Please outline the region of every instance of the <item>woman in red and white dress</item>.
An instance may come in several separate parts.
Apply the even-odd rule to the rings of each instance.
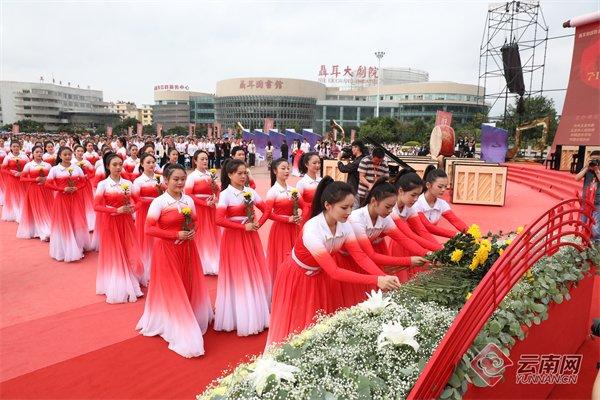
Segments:
[[[414,250],[420,248],[422,252],[436,251],[442,249],[442,245],[438,243],[434,237],[424,226],[414,206],[423,189],[423,181],[416,173],[405,170],[398,175],[394,184],[397,190],[397,202],[391,214],[396,225],[402,234],[413,241],[412,246],[402,246],[394,242],[391,243],[390,250],[391,254],[395,256],[407,256],[413,254],[420,254]],[[409,279],[415,274],[423,270],[418,267],[412,267],[407,270],[403,270],[398,273],[399,278],[403,282]]]
[[[94,144],[93,143],[88,141],[84,144],[86,151],[84,155],[84,159],[86,159],[93,166],[95,166],[96,162],[101,159],[101,158],[94,148]]]
[[[271,187],[267,193],[266,198],[266,213],[273,222],[270,229],[267,250],[267,264],[271,277],[271,281],[274,282],[278,266],[282,264],[289,255],[292,249],[300,231],[301,214],[303,206],[303,201],[296,189],[287,185],[287,180],[290,174],[290,165],[286,159],[281,158],[271,163]],[[296,202],[296,211],[294,215],[294,202]]]
[[[54,200],[54,193],[45,186],[45,182],[51,168],[51,165],[42,160],[43,150],[42,146],[34,146],[32,149],[33,160],[26,164],[20,176],[20,181],[28,183],[21,213],[21,219],[16,234],[18,238],[31,238],[38,237],[43,241],[47,241],[50,235],[51,221],[51,212]]]
[[[349,221],[352,225],[355,236],[363,252],[376,264],[382,268],[386,273],[397,274],[402,282],[400,273],[410,267],[419,267],[427,262],[423,257],[428,251],[422,248],[404,235],[398,228],[390,215],[397,200],[397,192],[394,186],[387,182],[386,178],[381,178],[374,183],[365,200],[364,206],[351,212]],[[365,300],[367,292],[375,288],[370,285],[342,283],[341,287],[344,305],[349,307]],[[340,251],[336,256],[338,264],[349,270],[360,273],[364,272],[363,267],[353,259],[344,256]],[[404,256],[391,256],[385,240],[386,235],[398,246],[408,249],[408,254]]]
[[[24,186],[20,181],[20,176],[25,164],[30,161],[22,150],[21,152],[21,146],[19,141],[15,140],[11,142],[10,151],[3,160],[2,164],[2,168],[5,190],[5,200],[1,217],[3,221],[13,221],[20,222],[21,209],[25,195],[25,190]]]
[[[238,145],[239,146],[234,146],[231,150],[231,155],[233,159],[237,159],[246,162],[246,152],[243,147]],[[256,185],[255,180],[254,180],[249,167],[247,167],[247,180],[245,184],[246,187],[249,187],[255,190],[256,190]]]
[[[130,147],[130,156],[124,160],[123,169],[123,176],[130,181],[134,181],[140,174],[139,167],[140,163],[140,159],[138,156],[138,147],[133,144]]]
[[[95,191],[99,183],[105,179],[106,179],[106,174],[103,157],[108,153],[112,153],[111,147],[106,145],[102,147],[102,158],[98,160],[94,166],[95,171],[94,176],[91,181],[93,191]],[[98,251],[100,239],[99,228],[102,224],[102,220],[106,214],[95,212],[95,223],[93,231],[91,238],[91,246],[93,250]]]
[[[354,200],[353,189],[345,182],[335,182],[328,175],[319,184],[316,192],[312,218],[306,222],[289,258],[279,267],[273,290],[271,324],[267,341],[267,345],[281,342],[291,333],[300,331],[312,323],[318,312],[333,312],[341,302],[341,295],[331,281],[370,285],[376,285],[380,288],[386,290],[398,288],[401,284],[396,276],[388,276],[372,262],[370,258],[362,251],[355,237],[353,229],[348,219],[351,213]],[[346,250],[368,273],[362,274],[347,270],[338,265],[333,255],[342,249]]]
[[[94,197],[94,209],[100,213],[105,213],[100,226],[100,244],[97,269],[96,286],[96,294],[106,295],[106,302],[111,304],[137,301],[137,297],[142,296],[139,281],[143,274],[143,266],[140,259],[138,243],[132,214],[136,211],[131,196],[132,183],[122,178],[121,174],[123,161],[116,153],[108,153],[105,158],[105,167],[109,172],[109,176],[98,184]]]
[[[196,210],[198,217],[198,224],[195,239],[194,239],[199,253],[203,269],[203,273],[209,275],[217,275],[219,270],[219,259],[221,234],[220,229],[215,223],[216,211],[216,206],[220,190],[219,186],[216,180],[216,171],[211,171],[207,170],[208,164],[208,154],[203,150],[198,150],[194,153],[193,158],[196,168],[187,177],[185,189],[185,193],[193,199],[196,206]]]
[[[321,166],[321,161],[317,152],[309,152],[303,155],[300,165],[300,171],[304,176],[297,182],[296,187],[304,202],[303,215],[303,222],[307,221],[312,213],[311,209],[314,196],[318,184],[321,180],[320,174]]]
[[[197,250],[193,241],[195,233],[194,227],[189,225],[196,219],[194,201],[183,193],[186,177],[185,169],[178,164],[164,168],[164,176],[167,187],[166,192],[152,201],[146,221],[146,233],[156,238],[152,259],[151,276],[143,314],[136,327],[145,336],[161,335],[169,344],[168,348],[185,357],[195,357],[204,354],[203,335],[213,317],[213,313]],[[190,212],[189,218],[185,216],[184,212]]]
[[[61,147],[57,153],[57,165],[51,168],[46,180],[45,185],[56,192],[52,214],[52,219],[49,250],[51,257],[59,261],[71,262],[83,258],[85,250],[91,250],[90,238],[87,223],[84,203],[75,195],[78,190],[82,190],[85,186],[85,179],[83,171],[76,165],[71,165],[72,153],[71,149],[67,147]]]
[[[116,145],[117,149],[116,150],[116,154],[124,161],[127,157],[127,142],[125,138],[123,137],[119,137],[116,141]]]
[[[5,156],[6,158],[7,153],[4,147],[5,143],[5,142],[4,138],[0,137],[0,205],[4,207],[5,195],[5,184],[3,175],[2,170],[2,166]]]
[[[53,166],[56,164],[57,154],[54,147],[54,143],[50,141],[46,141],[45,143],[44,141],[44,146],[45,152],[43,156],[43,160]]]
[[[77,194],[85,204],[87,221],[89,231],[93,231],[95,228],[95,224],[96,214],[94,210],[94,190],[92,186],[92,181],[95,177],[95,168],[91,163],[84,158],[85,148],[81,145],[75,145],[73,149],[73,155],[72,164],[79,166],[84,173],[86,183],[84,188],[77,193]]]
[[[140,283],[147,287],[150,276],[151,259],[155,238],[147,234],[145,230],[145,225],[149,207],[152,201],[164,192],[163,184],[159,175],[155,174],[156,159],[153,154],[143,154],[141,158],[141,163],[140,168],[144,170],[139,177],[133,182],[132,194],[137,208],[135,221],[138,243],[140,247],[140,255],[142,263],[144,267],[144,273]]]
[[[221,171],[222,188],[216,212],[216,223],[224,228],[221,240],[220,260],[215,309],[215,330],[236,331],[238,336],[257,334],[269,326],[269,308],[271,293],[271,279],[266,264],[262,245],[257,231],[266,218],[265,206],[260,197],[253,189],[244,186],[247,176],[245,163],[240,160],[232,159],[226,161]],[[249,219],[254,211],[254,205],[263,212],[261,220],[257,222]]]
[[[448,185],[448,178],[445,172],[431,165],[426,168],[424,173],[425,181],[425,192],[420,195],[413,208],[418,212],[422,223],[429,232],[435,235],[450,238],[456,235],[458,231],[466,231],[468,227],[461,219],[454,214],[449,205],[442,197]],[[457,231],[444,228],[437,226],[438,222],[443,216]]]

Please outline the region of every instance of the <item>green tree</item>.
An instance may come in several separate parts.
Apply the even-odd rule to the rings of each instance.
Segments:
[[[514,138],[515,131],[517,126],[527,123],[539,118],[550,117],[550,125],[548,135],[548,143],[552,143],[558,124],[557,113],[552,99],[541,95],[539,96],[524,98],[524,111],[522,115],[517,114],[517,101],[508,107],[505,119],[498,124],[498,126],[509,131],[509,138]],[[542,133],[542,127],[538,127],[523,131],[522,144],[526,146],[533,144],[541,139]]]
[[[152,125],[144,125],[142,129],[143,136],[144,135],[153,135],[155,134],[155,130]]]
[[[476,141],[479,141],[481,133],[481,124],[489,121],[486,115],[481,113],[476,113],[474,117],[470,120],[463,124],[456,124],[454,127],[457,141],[460,136],[462,136],[475,138]]]
[[[133,132],[135,132],[137,125],[140,122],[135,118],[126,118],[120,121],[120,123],[113,126],[113,133],[119,135],[127,133],[129,127],[133,128]]]
[[[29,133],[40,132],[45,132],[44,124],[28,119],[22,119],[14,123],[19,124],[19,132]],[[12,124],[7,124],[2,127],[2,130],[8,131],[12,131]]]
[[[181,135],[187,136],[187,135],[189,131],[187,127],[181,126],[175,126],[169,129],[168,128],[167,134],[170,135],[178,136]]]

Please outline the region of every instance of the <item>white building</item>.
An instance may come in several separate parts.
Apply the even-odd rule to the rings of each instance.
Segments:
[[[114,119],[114,114],[110,112],[107,102],[103,102],[103,94],[101,90],[84,89],[48,83],[5,81],[0,81],[0,125],[10,124],[22,119],[30,119],[44,124],[46,130],[53,131],[61,124],[68,123],[82,123],[90,126],[111,123]]]

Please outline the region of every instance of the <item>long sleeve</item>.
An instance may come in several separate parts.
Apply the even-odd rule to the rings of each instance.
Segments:
[[[449,210],[441,214],[447,220],[459,231],[463,232],[467,230],[468,228],[466,224],[465,224],[453,211]]]
[[[419,217],[422,223],[429,232],[435,235],[449,238],[454,237],[456,233],[450,230],[436,226],[436,225],[432,224],[422,212],[419,212]]]
[[[147,218],[145,225],[145,233],[148,235],[164,239],[173,240],[178,240],[178,232],[176,231],[165,230],[158,227],[157,222],[154,218]]]
[[[56,182],[53,176],[49,176],[52,175],[52,171],[47,178],[44,185],[48,188],[55,191],[62,192],[64,191],[64,188],[62,188],[56,184]]]
[[[117,213],[117,208],[108,206],[106,205],[104,197],[104,185],[100,184],[97,188],[96,192],[94,196],[94,209],[96,212],[100,212],[104,213],[113,214]]]
[[[385,232],[388,236],[402,247],[406,249],[410,254],[417,256],[425,256],[429,250],[419,244],[407,235],[394,223],[393,227],[388,228]],[[408,257],[409,260],[407,265],[411,266],[410,265],[410,257]]]
[[[412,240],[419,249],[425,250],[424,254],[416,253],[414,254],[423,255],[430,251],[436,251],[441,249],[442,247],[436,240],[423,226],[417,214],[416,216],[410,217],[406,221],[401,218],[394,218],[394,221],[397,227],[403,235]],[[416,226],[414,229],[411,224],[414,222]]]
[[[259,198],[254,203],[256,207],[260,210],[262,214],[261,217],[258,222],[261,227],[268,219],[271,214],[271,210],[267,207],[266,203]]]
[[[352,283],[377,284],[378,276],[384,274],[381,272],[376,275],[371,275],[361,274],[338,267],[332,256],[324,249],[316,253],[311,253],[319,265],[324,271],[328,275],[335,280]],[[362,263],[367,257],[362,252],[363,256]]]
[[[366,254],[356,240],[350,236],[344,243],[343,247],[363,270],[364,270],[373,276],[385,276],[385,274],[372,260],[368,254]]]
[[[226,215],[227,211],[226,207],[217,207],[215,217],[215,223],[220,226],[227,228],[245,230],[245,225],[243,224],[234,222],[228,219]]]
[[[337,165],[339,170],[343,173],[348,173],[358,171],[359,163],[354,162],[357,160],[352,160],[354,161],[347,163],[349,164],[345,164],[340,161],[339,160]]]

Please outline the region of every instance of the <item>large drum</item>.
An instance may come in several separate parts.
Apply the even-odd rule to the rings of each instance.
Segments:
[[[431,134],[430,141],[430,154],[434,159],[441,155],[449,157],[454,155],[455,139],[455,135],[454,130],[451,126],[443,125],[438,125],[440,126],[435,126]]]

